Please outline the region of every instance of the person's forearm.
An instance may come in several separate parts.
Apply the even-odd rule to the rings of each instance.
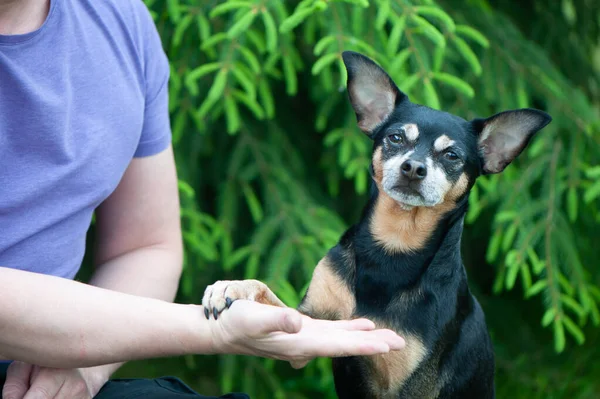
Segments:
[[[202,315],[202,308],[197,306],[175,304],[160,300],[125,294],[87,285],[64,279],[0,267],[0,291],[2,295],[0,302],[0,357],[49,367],[66,368],[86,367],[132,360],[195,353],[213,353],[209,323]]]
[[[108,261],[97,267],[90,281],[92,285],[107,289],[140,296],[159,299],[171,302],[175,299],[181,273],[182,251],[181,246],[155,246],[135,250]],[[95,367],[95,371],[101,374],[101,378],[108,379],[124,362]]]

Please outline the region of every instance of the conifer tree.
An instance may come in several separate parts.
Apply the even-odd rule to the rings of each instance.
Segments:
[[[218,279],[256,278],[265,281],[289,307],[299,304],[315,265],[349,225],[357,221],[368,192],[371,143],[358,129],[345,92],[346,76],[340,53],[346,49],[361,52],[376,60],[414,101],[469,118],[489,116],[505,109],[529,107],[545,109],[554,119],[517,161],[500,175],[481,177],[471,193],[462,249],[473,289],[484,306],[498,354],[498,395],[510,392],[510,397],[550,397],[597,397],[599,365],[586,368],[589,379],[576,386],[570,383],[579,361],[600,353],[590,341],[600,336],[599,244],[600,150],[599,82],[600,76],[599,11],[583,0],[513,2],[505,0],[492,5],[485,0],[313,0],[291,1],[269,0],[145,0],[155,19],[171,62],[170,109],[180,185],[186,254],[180,296],[185,301],[200,302],[205,286]],[[185,358],[190,375],[203,374],[219,383],[214,392],[245,391],[258,398],[334,397],[328,358],[315,361],[299,372],[275,361],[230,356]],[[561,364],[572,360],[574,369],[566,370]],[[212,387],[197,380],[205,390]]]

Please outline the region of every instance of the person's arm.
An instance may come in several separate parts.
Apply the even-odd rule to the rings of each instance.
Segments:
[[[55,277],[0,267],[0,356],[5,359],[18,360],[42,366],[61,368],[85,367],[138,359],[167,356],[189,353],[213,353],[209,323],[203,319],[201,306],[175,304],[160,300],[125,294]]]
[[[179,202],[176,171],[172,147],[156,155],[133,159],[114,193],[98,208],[96,215],[97,226],[95,259],[96,269],[89,283],[103,288],[135,295],[171,301],[175,298],[182,268],[182,242],[180,224]],[[121,364],[113,364],[94,370],[99,380],[107,379]]]
[[[96,269],[89,284],[99,287],[143,297],[148,297],[172,302],[176,293],[181,272],[182,248],[179,215],[179,203],[176,172],[172,149],[168,148],[156,155],[133,159],[115,191],[102,204],[97,210],[97,233],[95,257]],[[116,363],[85,370],[88,382],[96,386],[100,387],[121,364]],[[32,363],[38,366],[45,366],[41,361]]]
[[[154,156],[133,159],[117,188],[111,195],[96,211],[96,240],[95,259],[96,269],[89,283],[97,286],[136,295],[152,297],[173,302],[177,291],[182,268],[182,242],[180,226],[180,208],[175,164],[171,147]]]
[[[125,294],[55,277],[0,267],[0,356],[5,359],[12,359],[47,367],[66,368],[86,367],[132,360],[188,354],[232,353],[275,358],[298,363],[319,356],[327,357],[376,354],[404,348],[404,341],[390,330],[375,330],[372,322],[366,320],[334,321],[314,320],[301,315],[295,309],[274,307],[247,301],[236,301],[227,312],[216,321],[205,319],[202,306],[175,304],[160,300]]]

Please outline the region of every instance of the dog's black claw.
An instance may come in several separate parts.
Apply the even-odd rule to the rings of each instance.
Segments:
[[[218,312],[216,308],[213,308],[213,315],[215,319],[216,321],[218,317]]]
[[[209,319],[209,312],[208,308],[205,307],[204,309],[204,313],[206,318]]]
[[[231,298],[227,297],[226,300],[226,307],[229,308],[230,308],[230,307],[232,303],[233,302]]]

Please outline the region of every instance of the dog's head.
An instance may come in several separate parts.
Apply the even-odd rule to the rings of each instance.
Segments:
[[[356,114],[359,127],[376,143],[373,157],[374,179],[380,189],[406,209],[417,207],[434,207],[449,201],[455,202],[468,193],[476,178],[482,174],[490,174],[502,172],[525,148],[533,135],[551,121],[551,117],[542,111],[531,109],[512,110],[499,113],[488,118],[469,121],[451,114],[413,103],[396,85],[385,71],[367,57],[354,52],[343,52],[343,60],[348,72],[348,91],[350,100]]]

